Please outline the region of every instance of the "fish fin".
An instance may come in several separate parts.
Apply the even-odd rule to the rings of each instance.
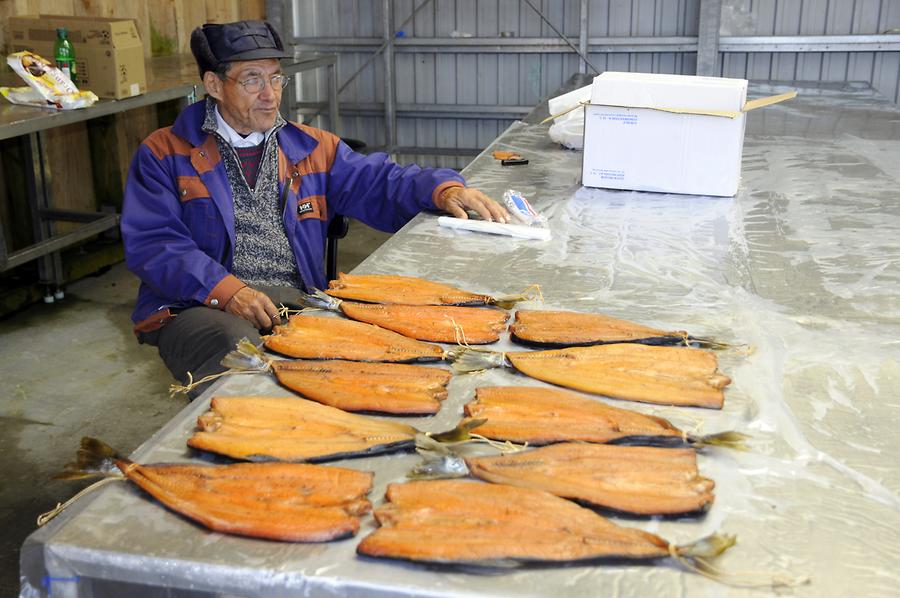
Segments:
[[[499,367],[504,367],[506,363],[505,353],[479,349],[468,347],[459,346],[458,348],[451,349],[446,352],[446,358],[452,362],[452,367],[455,371],[467,373],[476,372]]]
[[[110,446],[95,438],[89,437],[82,437],[81,446],[76,455],[76,460],[65,465],[63,471],[55,475],[52,479],[71,480],[102,476],[107,477],[121,475],[114,461],[123,460]]]
[[[479,419],[468,419],[464,420],[453,429],[439,433],[430,433],[426,435],[439,443],[450,443],[467,441],[470,437],[470,431],[484,424],[487,420],[483,418]]]
[[[718,446],[740,451],[748,451],[749,448],[745,441],[749,440],[751,436],[735,431],[728,431],[702,436],[695,436],[687,435],[687,441],[698,447],[709,446]]]

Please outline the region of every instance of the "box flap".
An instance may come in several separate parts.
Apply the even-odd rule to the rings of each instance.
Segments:
[[[723,112],[740,112],[746,100],[747,81],[743,79],[722,78],[644,73],[628,73],[608,71],[594,78],[591,94],[591,104],[657,109],[672,109],[718,113]]]
[[[797,96],[798,92],[795,90],[781,94],[760,98],[746,102],[743,109],[743,112],[747,112],[755,109],[764,107],[792,99]]]
[[[118,49],[141,46],[142,43],[133,19],[129,18],[114,18],[41,14],[40,16],[30,15],[10,18],[10,29],[14,31],[13,40],[20,43],[54,42],[56,38],[56,29],[60,27],[67,28],[70,40],[76,45],[77,56],[77,45],[112,46]]]

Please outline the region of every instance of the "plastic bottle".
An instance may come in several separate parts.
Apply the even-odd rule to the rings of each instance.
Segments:
[[[57,28],[57,38],[54,45],[54,51],[56,64],[70,79],[74,83],[76,83],[77,75],[77,70],[75,60],[75,53],[72,44],[68,38],[67,28]]]

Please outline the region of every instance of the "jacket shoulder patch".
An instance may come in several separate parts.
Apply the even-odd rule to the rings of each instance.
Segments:
[[[157,160],[161,160],[167,156],[178,155],[189,156],[192,148],[190,144],[183,139],[172,133],[172,127],[166,127],[157,130],[152,133],[145,139],[143,143],[153,154]]]

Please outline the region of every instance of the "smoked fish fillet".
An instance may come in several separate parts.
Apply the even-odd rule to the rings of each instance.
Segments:
[[[421,342],[371,324],[330,317],[296,315],[290,317],[288,325],[275,327],[273,334],[265,338],[266,348],[291,357],[307,359],[341,359],[353,361],[394,362],[435,361],[443,359],[443,349],[439,346]]]
[[[499,338],[499,333],[505,329],[509,314],[502,310],[490,308],[463,307],[432,305],[412,305],[378,304],[343,301],[340,306],[341,311],[351,319],[376,325],[414,339],[431,342],[481,344],[496,342]]]
[[[471,419],[487,419],[478,429],[478,433],[490,439],[537,445],[575,441],[598,443],[645,439],[682,439],[687,435],[665,419],[611,406],[569,391],[538,387],[498,386],[477,388],[475,400],[464,406],[464,414]]]
[[[717,359],[713,353],[699,349],[642,345],[631,343],[622,343],[529,352],[507,352],[506,357],[515,369],[530,377],[557,385],[619,399],[668,405],[693,406],[721,409],[724,401],[723,388],[732,380],[717,371]]]
[[[494,457],[467,458],[466,463],[472,475],[489,482],[543,490],[555,495],[600,507],[642,515],[675,515],[705,510],[713,501],[714,481],[699,475],[695,450],[691,448],[667,448],[576,443],[562,443],[530,450]]]
[[[446,387],[453,375],[449,370],[422,366],[388,363],[370,363],[339,360],[315,361],[274,360],[270,365],[280,383],[308,399],[346,411],[366,411],[410,415],[428,415],[437,413],[447,395]]]
[[[335,297],[371,303],[384,303],[410,305],[478,306],[494,304],[495,300],[490,296],[468,292],[452,286],[426,280],[421,278],[389,275],[351,275],[339,272],[338,279],[330,281],[326,293]]]
[[[220,454],[237,459],[252,461],[320,461],[357,456],[366,456],[413,446],[417,429],[404,424],[348,413],[330,406],[292,397],[291,398],[249,397],[213,397],[209,410],[198,418],[198,429],[186,442],[191,447]]]
[[[508,562],[567,562],[601,558],[649,559],[669,556],[669,543],[659,537],[641,530],[617,526],[589,509],[540,490],[462,480],[441,480],[389,484],[386,496],[387,504],[375,510],[374,515],[381,527],[361,541],[357,548],[358,553],[370,556],[436,563],[458,563],[490,565]]]
[[[190,465],[170,464],[142,465],[126,460],[117,460],[116,464],[126,477],[169,508],[217,532],[291,542],[323,542],[355,535],[360,527],[359,517],[371,510],[371,504],[365,497],[372,488],[373,473],[318,465],[271,463],[245,463],[229,465]]]
[[[686,331],[665,331],[648,327],[632,322],[603,315],[563,311],[520,310],[516,312],[514,321],[510,326],[510,338],[515,342],[527,345],[547,347],[587,346],[610,343],[638,343],[655,345],[676,344],[689,337]]]

